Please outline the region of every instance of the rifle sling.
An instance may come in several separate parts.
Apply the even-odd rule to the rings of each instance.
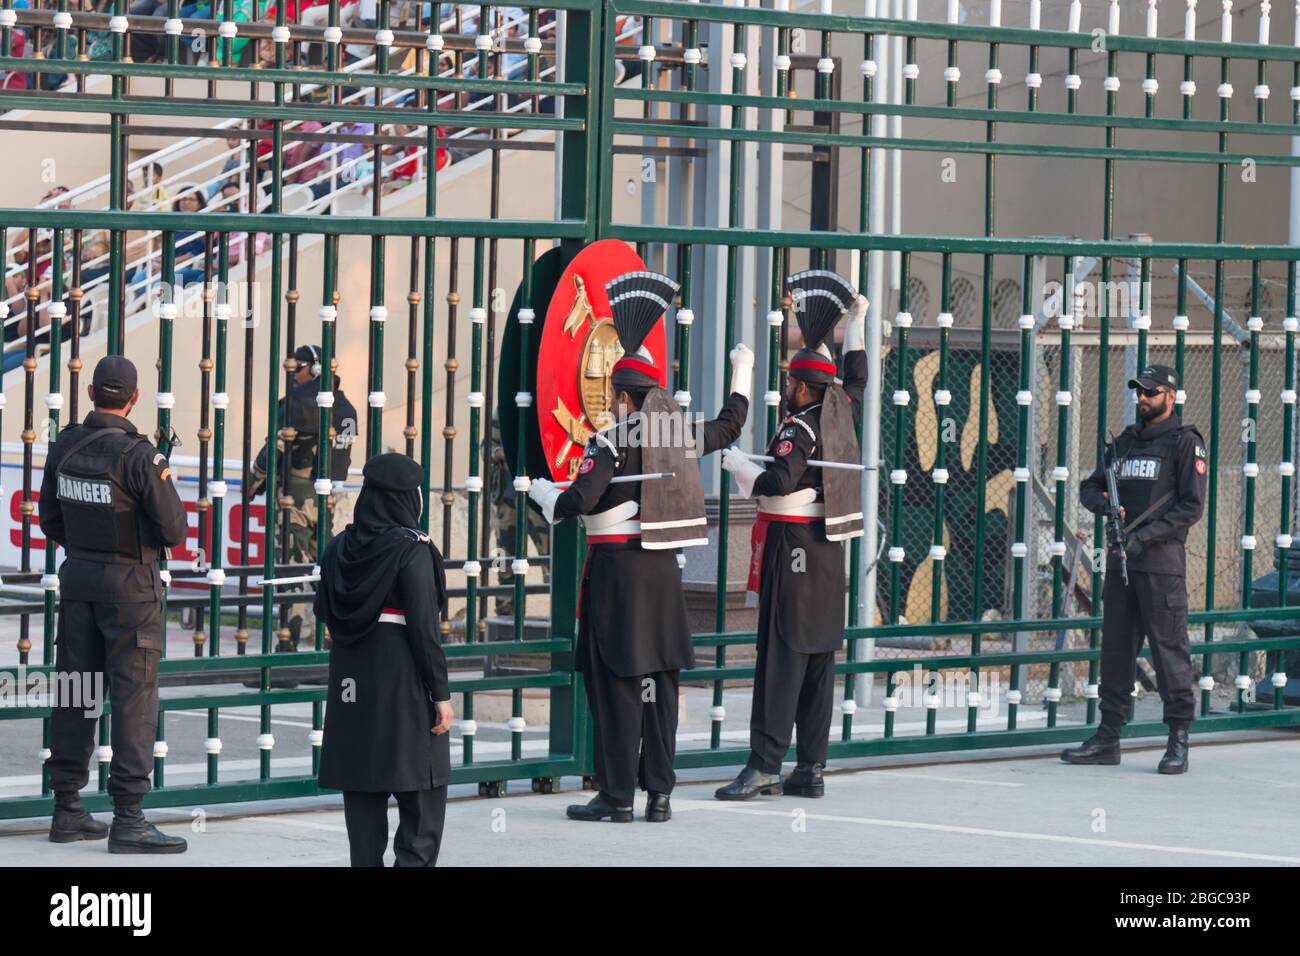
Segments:
[[[1138,526],[1151,517],[1155,511],[1173,497],[1175,491],[1171,490],[1161,496],[1136,518],[1132,521],[1125,525],[1125,534],[1129,533],[1136,529]]]

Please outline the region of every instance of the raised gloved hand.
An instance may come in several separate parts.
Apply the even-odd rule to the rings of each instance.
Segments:
[[[724,470],[733,474],[742,495],[747,498],[752,497],[754,481],[765,470],[762,466],[752,460],[742,452],[734,448],[728,448],[723,451],[721,464]]]
[[[856,351],[865,349],[865,321],[869,305],[867,299],[861,295],[857,295],[849,312],[844,341],[844,352]]]
[[[554,512],[555,504],[563,489],[558,488],[555,483],[545,478],[536,478],[531,480],[528,494],[531,499],[537,502],[548,524],[554,524]]]
[[[752,373],[755,359],[754,352],[742,343],[738,343],[730,352],[730,358],[732,371],[731,384],[731,392],[744,395],[747,399],[751,397],[752,385]]]

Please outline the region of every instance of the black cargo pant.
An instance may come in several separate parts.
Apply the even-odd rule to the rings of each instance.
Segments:
[[[578,653],[593,724],[593,762],[596,781],[601,791],[619,806],[632,806],[636,786],[651,793],[670,794],[675,785],[674,762],[678,716],[679,670],[663,671],[636,677],[621,677],[604,665],[594,639],[579,637]]]
[[[158,716],[158,674],[162,635],[161,606],[155,603],[108,603],[61,600],[57,630],[56,669],[62,675],[96,675],[111,704],[111,758],[107,790],[117,803],[137,800],[149,791]],[[81,790],[89,782],[89,762],[95,747],[96,716],[87,716],[88,707],[61,698],[51,712],[51,756],[48,762],[51,787],[55,793]]]
[[[1129,585],[1125,587],[1119,566],[1107,568],[1103,591],[1104,613],[1101,651],[1099,695],[1103,726],[1117,730],[1127,719],[1136,676],[1136,661],[1145,640],[1149,640],[1159,693],[1163,704],[1163,721],[1172,728],[1188,726],[1195,714],[1195,696],[1187,626],[1188,601],[1185,576],[1129,570]]]

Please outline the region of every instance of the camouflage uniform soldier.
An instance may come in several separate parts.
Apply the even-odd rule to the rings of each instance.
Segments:
[[[514,478],[507,462],[502,442],[498,418],[494,414],[491,425],[491,439],[492,457],[490,489],[494,508],[493,519],[496,532],[497,550],[493,564],[500,585],[513,585],[514,577],[509,558],[515,554],[517,521],[516,498],[513,482]],[[535,509],[525,506],[527,534],[538,554],[549,553],[549,525]],[[513,592],[495,597],[495,610],[498,615],[514,615]],[[549,581],[549,568],[543,571]]]
[[[319,425],[320,349],[314,345],[300,346],[293,354],[298,363],[289,395],[279,403],[279,416],[283,427],[277,442],[284,484],[272,538],[279,564],[312,566],[316,564],[318,509],[315,483]],[[341,390],[339,377],[335,374],[328,469],[330,478],[338,484],[346,479],[358,422],[356,409]],[[309,602],[296,606],[289,622],[290,640],[295,650],[300,640],[311,641],[315,626],[315,618]],[[265,491],[267,449],[264,445],[253,464],[249,499]],[[326,537],[332,535],[333,513],[342,489],[337,489],[327,498]],[[287,590],[306,590],[305,585],[289,585]],[[287,524],[287,537],[282,538]]]

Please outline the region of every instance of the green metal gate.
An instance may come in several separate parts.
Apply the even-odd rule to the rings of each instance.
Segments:
[[[17,11],[1,0],[0,68],[75,77],[61,92],[0,92],[0,109],[34,108],[107,117],[78,131],[110,138],[108,209],[0,209],[0,263],[11,229],[26,238],[22,448],[4,455],[21,468],[19,570],[4,574],[4,617],[19,620],[18,661],[32,675],[52,672],[57,587],[52,544],[36,554],[32,474],[38,446],[79,415],[82,260],[52,269],[43,293],[37,253],[46,234],[56,259],[95,232],[109,237],[106,348],[116,352],[152,327],[126,323],[128,230],[158,230],[164,274],[175,271],[178,241],[197,229],[204,238],[202,313],[189,331],[202,345],[197,377],[173,368],[180,303],[168,287],[157,320],[157,434],[170,451],[173,407],[198,402],[198,542],[216,541],[199,571],[174,568],[166,608],[192,610],[194,655],[163,660],[164,678],[188,682],[254,670],[256,689],[165,696],[156,745],[154,807],[315,794],[325,688],[276,688],[276,673],[326,662],[324,627],[316,625],[313,649],[286,653],[286,616],[310,594],[255,586],[255,581],[311,572],[287,560],[282,538],[250,562],[249,508],[242,507],[237,561],[219,545],[234,474],[226,472],[231,371],[244,382],[239,488],[249,487],[255,392],[266,400],[267,488],[286,488],[276,409],[297,366],[292,351],[313,330],[298,306],[317,302],[325,382],[340,354],[362,347],[334,333],[343,311],[366,315],[366,454],[383,451],[386,388],[406,400],[399,449],[421,460],[428,478],[424,526],[439,512],[447,567],[463,574],[463,640],[447,645],[449,659],[528,656],[534,671],[453,679],[462,701],[461,756],[452,778],[491,794],[519,778],[547,790],[559,776],[590,773],[588,716],[572,653],[582,540],[571,523],[551,532],[549,635],[526,639],[528,598],[547,588],[526,582],[526,527],[516,527],[513,639],[484,641],[487,598],[495,594],[484,481],[492,460],[483,410],[516,388],[520,426],[532,415],[525,368],[495,368],[505,310],[494,301],[503,262],[519,264],[522,304],[532,302],[529,265],[553,241],[568,255],[595,238],[623,239],[681,280],[681,303],[669,317],[676,389],[689,393],[699,373],[742,338],[766,355],[765,412],[753,415],[755,443],[775,429],[787,345],[782,277],[809,264],[856,272],[865,289],[896,254],[898,301],[876,302],[885,332],[867,410],[879,419],[881,559],[860,540],[850,549],[849,638],[835,758],[1062,742],[1084,738],[1095,719],[1100,575],[1090,578],[1091,613],[1078,613],[1066,514],[1081,475],[1068,468],[1071,428],[1087,450],[1075,467],[1090,470],[1106,434],[1128,418],[1108,397],[1115,386],[1110,335],[1123,336],[1140,367],[1168,317],[1154,315],[1146,281],[1156,269],[1212,269],[1208,356],[1210,488],[1205,535],[1215,542],[1227,472],[1241,471],[1239,601],[1221,606],[1215,547],[1203,563],[1205,607],[1192,615],[1203,676],[1199,731],[1300,725],[1300,708],[1284,703],[1287,656],[1300,647],[1290,606],[1260,611],[1253,583],[1270,561],[1254,552],[1261,465],[1277,465],[1275,572],[1286,583],[1294,515],[1296,246],[1227,243],[1228,180],[1243,163],[1286,170],[1300,161],[1275,147],[1300,129],[1300,98],[1270,121],[1268,80],[1300,88],[1300,48],[1127,34],[1040,28],[1038,3],[1031,28],[924,22],[679,2],[528,0],[524,36],[494,31],[492,6],[477,7],[478,30],[447,32],[383,0],[375,29],[341,28],[339,0],[330,0],[326,27],[238,17],[234,0],[216,0],[216,19],[181,22],[176,0],[165,18],[99,14],[60,0],[55,11]],[[269,201],[266,211],[190,213],[128,210],[128,137],[156,133],[134,119],[178,113],[243,119],[247,169],[267,166]],[[426,164],[423,215],[385,216],[383,189],[371,189],[369,215],[285,213],[283,149],[317,135],[298,128],[306,120],[372,125],[335,139],[361,144],[381,171],[386,148],[417,146]],[[977,234],[886,234],[873,227],[873,180],[891,150],[917,157],[972,157],[982,173]],[[789,148],[794,163],[858,166],[856,221],[839,228],[759,228],[747,212],[746,149]],[[724,743],[728,690],[752,679],[753,633],[729,628],[728,571],[738,510],[715,461],[704,463],[717,494],[714,628],[695,642],[713,661],[686,676],[712,688],[708,746],[680,748],[679,767],[737,765],[746,750]],[[1067,224],[1095,238],[1027,238],[998,232],[998,158],[1097,164],[1103,199],[1092,222]],[[1116,194],[1126,164],[1202,165],[1216,175],[1213,239],[1194,243],[1115,238]],[[615,202],[617,156],[678,172],[698,192],[706,162],[726,189],[716,220],[620,221]],[[558,216],[547,220],[513,218],[498,170],[503,152],[526,149],[531,135],[559,154]],[[476,217],[439,216],[436,152],[469,127],[463,150],[490,153],[493,172],[487,207]],[[174,710],[206,714],[203,784],[168,785],[167,715]],[[927,680],[918,733],[895,726],[914,669],[961,678],[964,728],[940,733],[940,696]],[[509,759],[475,757],[475,694],[510,690]],[[310,702],[309,773],[277,767],[273,708]],[[245,778],[222,768],[222,712],[256,707],[257,776]],[[1087,322],[1075,304],[1095,262],[1103,289],[1130,265],[1143,279],[1131,320],[1104,301]],[[405,381],[384,380],[390,283],[406,267]],[[265,326],[242,320],[228,293],[241,264],[250,283],[270,267]],[[1250,316],[1240,337],[1225,334],[1227,271],[1238,264],[1251,272]],[[550,712],[545,752],[525,752],[524,691],[545,688]],[[1221,413],[1233,388],[1222,363],[1231,349],[1246,357],[1243,440]],[[1195,68],[1204,60],[1219,66],[1218,119],[1193,118]],[[886,117],[979,130],[967,138],[885,136]],[[1129,131],[1217,138],[1214,150],[1120,145]],[[1053,511],[1046,560],[1037,568],[1030,540],[1036,481]],[[1104,113],[1081,110],[1081,56],[1104,67]],[[966,270],[982,284],[971,325],[954,328],[956,274]],[[882,102],[878,62],[892,42],[903,63],[902,102]],[[45,774],[31,794],[0,798],[0,818],[49,813]],[[1256,74],[1254,117],[1232,119],[1232,64]],[[1189,286],[1180,281],[1171,329],[1176,365],[1185,369]],[[1082,718],[1061,721],[1064,672],[1086,669]],[[1007,680],[1005,717],[981,721],[982,678],[995,674]],[[1120,112],[1120,65],[1146,68],[1139,112]],[[1277,462],[1258,460],[1260,407],[1283,420]],[[1019,318],[1000,329],[994,293],[1007,274],[1020,280]],[[1000,63],[1026,63],[1024,107],[1003,104]],[[1172,60],[1185,68],[1177,110],[1158,97],[1156,70]],[[42,61],[11,57],[19,25],[55,44]],[[202,27],[215,45],[208,64],[182,64],[181,42]],[[1260,355],[1282,353],[1278,404],[1259,390]],[[939,313],[924,315],[914,277],[926,268],[939,273]],[[133,63],[126,54],[136,33],[163,37],[160,63]],[[374,48],[373,73],[342,70],[340,41]],[[1064,70],[1065,111],[1040,109],[1040,89],[1051,70]],[[0,718],[41,722],[47,748],[49,708],[26,701],[0,709]],[[458,330],[469,319],[469,393],[458,398]],[[1286,285],[1286,309],[1267,324],[1260,303],[1271,280]],[[298,288],[298,265],[310,248],[322,259],[320,288]],[[1096,351],[1082,422],[1078,334]],[[1215,703],[1213,674],[1222,660],[1235,662],[1234,695]],[[928,437],[952,409],[965,416],[964,442]],[[316,463],[317,514],[325,514],[332,489],[324,450]],[[344,276],[365,268],[370,289],[362,302],[339,295]],[[564,44],[538,41],[542,18],[564,10]],[[1025,727],[1027,686],[1037,680],[1043,724]],[[1033,374],[1050,330],[1055,382]],[[1042,613],[1029,613],[1034,572],[1048,575]],[[922,53],[946,53],[943,76],[920,74]],[[340,251],[357,236],[370,247],[366,268]],[[984,77],[960,78],[962,51],[988,66]],[[267,495],[264,528],[283,522],[281,496]],[[534,317],[526,308],[514,317],[525,355]],[[101,749],[96,810],[106,808],[107,753]],[[387,254],[390,240],[409,241],[409,261],[396,267]],[[322,68],[301,61],[305,41],[324,45]],[[509,56],[526,62],[527,79],[500,78]],[[1247,134],[1274,148],[1242,153],[1230,138]],[[208,97],[177,96],[182,80],[208,83]],[[1265,619],[1280,636],[1226,632]],[[437,357],[443,357],[445,410],[435,410]],[[344,105],[346,90],[373,90],[373,105]],[[761,263],[762,289],[743,288],[749,263]],[[253,66],[236,65],[235,38],[248,40]],[[860,100],[842,95],[850,72],[863,77]],[[982,93],[983,106],[959,106],[959,88]],[[562,79],[539,81],[544,61],[562,65]],[[43,309],[49,317],[43,344],[29,321]],[[458,110],[473,95],[491,99],[491,110]],[[109,93],[87,90],[87,77],[111,76]],[[882,673],[884,701],[860,701]],[[382,105],[384,90],[410,91],[401,105]],[[946,105],[918,105],[922,82]],[[722,314],[700,309],[710,282]],[[162,92],[131,92],[144,79],[162,79]],[[1095,520],[1083,546],[1101,547],[1102,526]],[[1050,279],[1064,289],[1055,305],[1041,293]],[[1251,702],[1254,671],[1271,686]],[[463,494],[465,534],[452,534]],[[312,103],[297,94],[308,83],[322,91]],[[250,175],[248,209],[257,210],[257,186]],[[394,55],[415,68],[389,72]],[[106,747],[111,708],[99,726]]]

